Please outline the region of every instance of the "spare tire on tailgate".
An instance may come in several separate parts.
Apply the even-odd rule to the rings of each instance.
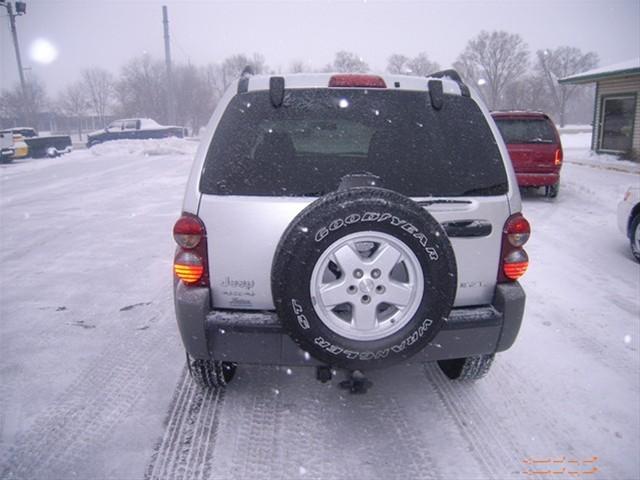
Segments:
[[[386,366],[404,360],[422,349],[432,340],[449,314],[456,294],[457,277],[454,253],[445,231],[429,213],[410,199],[396,192],[374,187],[358,187],[331,193],[315,201],[296,216],[282,236],[276,252],[271,273],[272,291],[279,318],[293,340],[303,349],[319,360],[329,365],[351,369],[368,369]]]

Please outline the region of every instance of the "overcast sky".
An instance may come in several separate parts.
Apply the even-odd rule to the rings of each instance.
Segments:
[[[234,53],[262,53],[271,68],[285,70],[292,59],[300,59],[316,66],[323,66],[331,61],[336,50],[356,51],[373,69],[384,70],[389,54],[400,53],[412,56],[423,50],[443,67],[449,66],[464,48],[468,40],[481,31],[500,29],[521,34],[532,51],[566,45],[598,53],[601,66],[640,57],[640,0],[603,0],[417,1],[254,1],[48,0],[27,0],[27,15],[17,18],[18,34],[27,76],[36,75],[46,82],[49,93],[53,95],[67,84],[77,79],[82,69],[93,66],[101,66],[116,73],[128,59],[146,52],[158,58],[163,56],[162,4],[168,4],[172,39],[172,54],[175,62],[191,62],[197,65],[217,62]],[[6,11],[0,7],[0,88],[7,88],[19,80]],[[37,39],[46,39],[58,49],[58,58],[47,66],[30,59],[30,49]]]

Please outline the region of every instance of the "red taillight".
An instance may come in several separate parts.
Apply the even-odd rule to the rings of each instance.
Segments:
[[[196,216],[185,212],[175,224],[173,230],[173,235],[175,240],[178,245],[175,256],[173,269],[175,276],[185,284],[190,285],[205,286],[209,286],[209,278],[207,270],[207,251],[206,232],[203,222]]]
[[[521,213],[516,213],[508,218],[504,225],[502,242],[500,271],[498,273],[498,282],[504,282],[515,281],[521,277],[527,270],[529,261],[528,256],[522,247],[528,240],[530,236],[530,224]]]
[[[514,247],[521,247],[528,241],[530,234],[530,224],[521,214],[517,214],[510,217],[505,224],[504,231],[509,242]]]
[[[198,245],[202,238],[204,230],[204,226],[197,216],[189,215],[184,214],[175,224],[173,230],[173,235],[176,242],[181,248],[193,248]]]
[[[340,74],[338,75],[333,75],[329,82],[329,87],[347,87],[370,88],[386,88],[386,84],[383,78],[375,75],[355,74]]]
[[[555,153],[554,164],[557,166],[561,165],[563,160],[563,152],[561,148],[558,148]]]
[[[504,259],[503,268],[503,272],[506,278],[514,281],[521,277],[526,271],[528,267],[528,256],[524,250],[520,249],[508,254]]]
[[[198,282],[203,278],[204,268],[201,257],[191,252],[182,251],[177,253],[174,262],[174,272],[176,276],[186,284],[194,284]]]

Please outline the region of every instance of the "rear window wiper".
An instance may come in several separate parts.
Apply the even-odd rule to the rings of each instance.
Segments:
[[[428,200],[417,200],[416,203],[421,206],[428,206],[436,204],[469,204],[473,202],[467,200],[445,199],[430,199]]]
[[[492,185],[484,187],[476,188],[467,190],[462,193],[461,196],[471,196],[492,195],[496,195],[505,194],[508,190],[508,186],[506,182],[501,183]]]

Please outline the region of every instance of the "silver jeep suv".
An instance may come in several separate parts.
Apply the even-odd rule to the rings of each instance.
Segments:
[[[243,76],[224,94],[204,134],[187,185],[182,214],[172,232],[178,245],[174,262],[174,287],[176,314],[192,377],[204,387],[221,387],[231,380],[238,364],[304,365],[316,367],[319,380],[328,381],[336,368],[350,371],[353,392],[364,370],[389,366],[413,356],[423,361],[437,361],[449,379],[476,379],[487,373],[495,353],[511,347],[522,323],[525,295],[517,280],[525,271],[529,260],[523,248],[531,229],[521,213],[519,190],[507,150],[487,109],[452,69],[425,78],[390,75],[334,74],[271,76]]]

